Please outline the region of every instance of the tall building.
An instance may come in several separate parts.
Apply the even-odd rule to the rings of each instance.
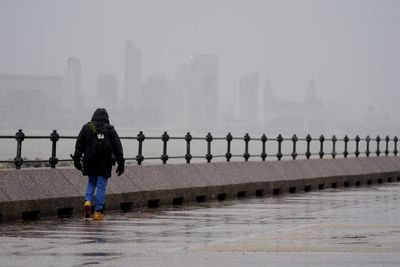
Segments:
[[[190,55],[188,64],[180,65],[177,70],[176,81],[176,89],[179,94],[181,101],[185,102],[189,105],[179,104],[177,105],[185,109],[186,114],[184,115],[187,127],[193,126],[203,130],[211,130],[214,126],[218,124],[218,114],[219,94],[218,90],[219,86],[219,64],[217,55],[205,54]]]
[[[276,101],[273,93],[273,89],[269,78],[266,78],[264,86],[262,92],[261,91],[262,96],[260,97],[261,101],[259,104],[260,105],[259,110],[260,114],[258,119],[261,124],[264,124],[274,116],[273,112],[272,112],[276,105]]]
[[[192,113],[188,112],[192,109],[192,97],[191,95],[194,87],[195,75],[194,66],[187,64],[182,64],[177,67],[175,78],[174,88],[173,93],[175,101],[173,107],[174,108],[172,116],[178,127],[186,130],[190,132],[193,119]]]
[[[109,106],[114,107],[116,106],[118,98],[118,92],[117,81],[116,77],[110,74],[101,74],[98,76],[97,83],[97,94],[98,98]]]
[[[148,77],[143,85],[141,111],[152,119],[143,121],[144,125],[153,127],[157,126],[161,126],[166,127],[173,118],[175,104],[174,100],[172,81],[162,75],[153,75]]]
[[[80,107],[81,90],[81,65],[80,60],[76,58],[70,57],[68,59],[66,73],[65,71],[64,85],[62,98],[63,100],[63,107],[70,110],[75,109]]]
[[[326,118],[322,115],[324,111],[324,107],[322,102],[318,96],[316,87],[314,82],[311,78],[308,88],[306,96],[304,101],[305,109],[305,116],[306,118],[304,124],[304,129],[309,129],[310,131],[314,130],[315,131],[322,131],[324,128]]]
[[[218,91],[219,87],[219,64],[217,55],[203,54],[197,54],[192,57],[192,62],[195,73],[195,84],[192,101],[192,106],[194,107],[201,126],[209,128],[214,128],[214,124],[218,124],[218,115],[219,93]]]
[[[264,85],[263,96],[263,104],[268,105],[268,104],[272,104],[275,100],[274,97],[273,90],[271,82],[269,78],[267,78]]]
[[[135,46],[131,42],[127,42],[125,46],[125,64],[124,71],[125,69],[124,78],[124,96],[125,106],[128,108],[138,108],[140,101],[140,97],[142,81],[142,52]]]
[[[259,114],[259,107],[258,109],[259,103],[259,74],[256,72],[241,78],[239,88],[239,120],[247,124],[253,125],[257,123]]]
[[[306,101],[306,103],[315,107],[319,107],[322,106],[322,102],[321,101],[317,95],[317,91],[314,80],[311,79],[309,83],[308,89],[305,101]]]

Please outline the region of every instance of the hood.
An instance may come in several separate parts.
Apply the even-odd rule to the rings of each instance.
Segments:
[[[94,122],[103,122],[109,124],[109,117],[107,112],[106,109],[102,108],[97,108],[92,117],[91,121]]]

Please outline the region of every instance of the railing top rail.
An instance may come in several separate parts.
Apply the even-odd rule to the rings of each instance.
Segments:
[[[51,135],[25,135],[24,138],[27,139],[48,139]],[[59,139],[76,139],[78,136],[70,135],[59,135]],[[0,135],[0,139],[14,139],[17,135]],[[185,140],[183,139],[187,138],[184,135],[180,136],[169,136],[169,139]],[[120,139],[130,139],[134,140],[139,138],[136,136],[120,136]],[[213,140],[227,140],[226,136],[213,136]],[[192,136],[192,140],[205,140],[206,136],[202,137],[198,136]],[[146,136],[145,139],[161,139],[162,135],[158,136]],[[268,141],[277,140],[277,136],[266,136]],[[251,140],[261,140],[262,138],[258,136],[250,135]],[[240,136],[232,136],[232,140],[243,140],[244,136],[238,137]],[[298,141],[307,141],[307,137],[300,137],[296,136]],[[292,141],[292,137],[283,137],[282,140],[285,141]],[[313,137],[309,140],[314,141],[319,141],[321,137]],[[336,141],[344,141],[345,137],[336,137]],[[348,137],[348,141],[356,141],[356,137]],[[330,141],[332,136],[324,136],[326,141]],[[386,136],[381,136],[379,141],[386,141]],[[360,137],[359,141],[365,141],[369,138],[364,137]],[[376,137],[370,137],[369,140],[372,141],[376,141]],[[388,141],[394,141],[396,137],[390,138],[389,136]]]

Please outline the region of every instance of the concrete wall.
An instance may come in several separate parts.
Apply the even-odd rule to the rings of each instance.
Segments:
[[[259,196],[317,190],[334,187],[356,186],[377,183],[400,181],[400,157],[376,157],[373,158],[324,159],[287,161],[255,162],[229,162],[197,164],[179,164],[144,166],[128,166],[122,176],[113,176],[109,181],[106,202],[106,210],[127,210],[140,207],[179,204],[191,202],[217,200],[255,195]],[[81,213],[82,209],[84,192],[86,187],[87,179],[74,169],[36,169],[6,170],[0,170],[0,220],[31,219],[46,216],[70,216],[75,213]]]

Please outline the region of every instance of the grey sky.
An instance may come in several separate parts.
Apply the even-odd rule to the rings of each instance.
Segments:
[[[94,90],[98,73],[111,73],[117,75],[120,92],[123,87],[123,62],[125,41],[130,40],[143,50],[144,76],[154,73],[164,73],[169,76],[173,76],[176,64],[183,63],[191,53],[211,53],[220,55],[221,95],[231,92],[241,75],[258,70],[261,75],[269,77],[277,97],[292,100],[303,99],[310,79],[314,79],[320,96],[325,103],[339,102],[363,109],[370,104],[394,113],[400,93],[400,1],[365,0],[321,1],[304,0],[282,1],[250,1],[214,0],[191,1],[185,0],[151,1],[101,1],[97,0],[81,1],[16,1],[0,0],[0,73],[23,74],[64,74],[67,56],[74,56],[82,60],[83,88],[90,92]]]

